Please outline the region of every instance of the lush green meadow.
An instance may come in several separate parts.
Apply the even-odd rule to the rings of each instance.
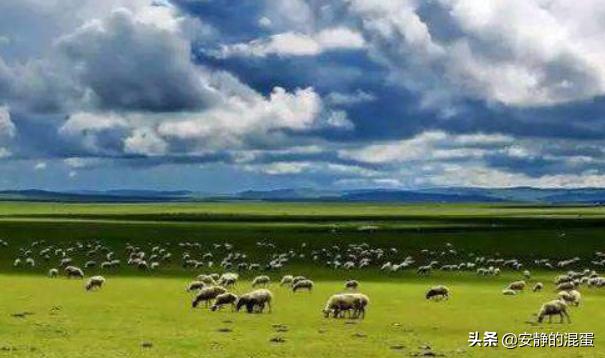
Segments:
[[[159,243],[198,242],[209,248],[214,243],[228,242],[254,259],[262,260],[268,254],[255,244],[260,240],[272,241],[280,250],[299,249],[304,242],[311,249],[366,242],[373,247],[397,248],[401,256],[412,255],[423,265],[420,249],[441,250],[447,241],[462,253],[518,258],[529,265],[534,258],[563,259],[578,255],[584,260],[576,269],[586,267],[595,250],[605,250],[605,210],[598,207],[539,207],[468,205],[419,205],[247,203],[97,204],[0,203],[0,238],[9,241],[9,247],[0,247],[0,356],[93,357],[161,356],[166,357],[337,357],[352,355],[360,357],[389,357],[422,355],[427,344],[433,353],[460,357],[513,356],[605,356],[604,289],[582,289],[583,301],[580,307],[570,309],[572,324],[536,324],[534,315],[542,303],[554,298],[552,279],[558,271],[533,270],[532,283],[539,280],[547,285],[541,293],[525,292],[511,298],[500,293],[509,281],[523,278],[520,273],[507,270],[499,277],[479,277],[471,272],[434,272],[428,277],[418,277],[413,269],[390,274],[375,269],[334,270],[304,258],[294,260],[282,271],[269,274],[275,282],[285,273],[306,275],[317,283],[313,293],[294,293],[273,283],[274,302],[272,314],[231,313],[229,307],[218,313],[190,306],[192,295],[184,291],[188,282],[201,272],[220,271],[184,269],[176,262],[162,266],[156,271],[144,273],[125,265],[114,272],[102,272],[107,279],[106,287],[96,292],[85,292],[84,281],[46,278],[47,269],[56,264],[38,260],[36,268],[12,267],[19,248],[39,239],[58,246],[78,240],[99,240],[121,253],[126,242],[147,247]],[[595,332],[595,348],[521,348],[513,350],[467,347],[469,331],[526,332]],[[360,279],[362,291],[372,299],[365,320],[324,319],[320,311],[329,295],[342,291],[344,279]],[[446,284],[453,292],[449,301],[431,302],[424,299],[425,290],[435,284]],[[249,290],[253,273],[245,273],[235,290],[238,294]],[[89,269],[86,276],[101,273],[101,269]]]

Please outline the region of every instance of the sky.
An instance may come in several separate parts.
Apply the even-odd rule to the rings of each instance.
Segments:
[[[192,190],[219,194],[249,189],[308,188],[332,190],[367,188],[403,189],[447,186],[498,187],[530,186],[545,188],[605,186],[605,25],[605,2],[596,0],[25,0],[0,1],[0,189],[93,190],[121,189]]]

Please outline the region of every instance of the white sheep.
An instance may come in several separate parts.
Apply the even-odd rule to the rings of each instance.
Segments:
[[[235,286],[236,283],[239,277],[240,276],[236,273],[225,273],[218,279],[218,284],[225,287],[231,287]]]
[[[364,319],[365,317],[365,311],[370,302],[369,297],[361,293],[348,293],[350,294],[346,294],[353,297],[353,318],[359,318]]]
[[[73,266],[69,266],[65,267],[64,271],[67,276],[67,278],[71,278],[73,277],[83,279],[84,277],[84,273],[80,268]]]
[[[576,306],[576,307],[580,305],[581,299],[581,295],[579,291],[575,290],[572,290],[568,291],[562,291],[558,293],[558,297],[563,300],[568,304],[570,304]]]
[[[287,275],[283,276],[280,282],[280,286],[289,285],[291,285],[294,278],[292,275]]]
[[[507,289],[518,291],[523,291],[526,285],[526,282],[522,280],[520,281],[515,281],[511,283],[507,286]]]
[[[314,286],[314,282],[308,279],[304,279],[306,280],[301,280],[293,284],[292,289],[293,292],[297,292],[298,290],[305,289],[310,292],[311,292]]]
[[[201,274],[196,277],[197,282],[198,281],[200,281],[207,285],[217,285],[216,281],[212,276],[203,274]]]
[[[192,302],[192,307],[195,308],[199,305],[200,302],[204,302],[207,308],[209,306],[209,302],[214,299],[219,295],[227,292],[227,290],[220,286],[211,286],[209,287],[205,287],[198,292],[196,296]]]
[[[563,282],[557,285],[556,290],[557,291],[566,291],[573,290],[576,288],[576,284],[572,281],[567,281],[569,282]]]
[[[349,289],[356,290],[359,288],[359,282],[356,280],[349,280],[345,282],[345,289]]]
[[[269,276],[263,275],[262,275],[254,278],[252,282],[252,287],[262,286],[265,287],[270,284],[271,281]]]
[[[565,302],[561,300],[552,300],[542,305],[537,315],[538,317],[538,323],[542,323],[545,316],[549,316],[549,323],[552,323],[552,315],[560,315],[560,323],[563,323],[565,316],[570,324],[571,322],[570,318],[567,312],[567,306]]]
[[[524,270],[523,273],[523,275],[526,280],[530,280],[531,276],[531,274],[529,270]]]
[[[343,318],[345,313],[349,313],[349,317],[351,318],[351,312],[353,312],[352,318],[365,317],[365,308],[369,303],[369,299],[367,296],[360,293],[345,293],[341,294],[336,294],[330,297],[323,309],[324,317],[329,318],[331,314],[335,318]]]
[[[226,292],[228,293],[224,293],[217,296],[216,297],[214,304],[209,308],[213,311],[219,310],[222,306],[230,304],[232,307],[232,311],[235,310],[235,305],[238,299],[238,296],[232,293]]]
[[[440,285],[431,288],[427,291],[426,296],[425,294],[426,299],[438,298],[439,299],[449,299],[449,290],[446,286]]]
[[[344,294],[335,294],[330,297],[324,307],[323,312],[325,318],[329,318],[331,314],[336,318],[342,317],[345,312],[350,312],[353,308],[353,298]]]
[[[543,283],[541,282],[537,282],[533,287],[532,291],[534,292],[538,292],[542,290],[544,287]]]
[[[504,295],[508,295],[513,296],[517,294],[517,291],[512,289],[507,289],[509,288],[502,290],[502,294]]]
[[[58,271],[56,268],[52,268],[50,269],[49,270],[48,275],[50,278],[54,278],[57,277],[59,272]]]
[[[85,287],[87,291],[89,291],[95,288],[101,288],[105,282],[106,281],[104,277],[102,276],[93,276],[89,278]]]
[[[266,289],[258,289],[240,296],[236,304],[236,311],[239,311],[245,305],[248,313],[254,312],[255,307],[257,310],[257,312],[262,313],[266,305],[268,305],[270,313],[272,309],[271,306],[271,302],[273,297],[272,293]]]
[[[187,292],[191,292],[199,290],[205,287],[207,285],[203,282],[199,281],[193,281],[189,283],[186,289]]]
[[[431,265],[425,265],[427,266],[422,266],[418,267],[417,272],[420,275],[428,275],[431,273],[432,267]]]
[[[293,285],[300,281],[308,279],[304,276],[295,276],[292,280],[292,285]]]

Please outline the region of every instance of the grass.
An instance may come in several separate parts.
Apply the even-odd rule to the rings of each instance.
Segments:
[[[78,240],[99,239],[121,253],[126,241],[145,246],[159,242],[198,241],[207,249],[215,242],[232,242],[236,248],[259,260],[267,255],[255,246],[257,240],[271,240],[283,251],[308,243],[310,249],[352,243],[368,242],[374,247],[397,247],[400,258],[410,254],[422,263],[419,250],[423,248],[440,249],[449,241],[461,252],[522,258],[527,263],[537,257],[566,258],[577,254],[586,260],[596,250],[604,250],[602,207],[539,207],[468,205],[410,205],[225,203],[112,205],[102,204],[0,203],[0,237],[9,241],[10,247],[0,249],[0,356],[91,357],[310,357],[340,357],[351,355],[362,357],[410,356],[422,352],[421,346],[428,344],[438,354],[463,357],[512,357],[605,356],[605,323],[601,317],[605,290],[582,290],[584,301],[581,307],[571,309],[572,325],[527,324],[541,304],[554,296],[551,282],[555,272],[535,271],[533,280],[541,280],[548,285],[543,293],[526,292],[516,297],[504,297],[499,292],[509,281],[520,278],[518,273],[508,271],[498,278],[479,278],[473,274],[436,272],[429,277],[418,277],[411,271],[387,276],[375,269],[349,272],[326,269],[305,259],[295,260],[284,272],[272,274],[274,281],[283,273],[302,273],[317,281],[313,294],[293,294],[274,285],[275,302],[272,314],[252,315],[225,311],[215,313],[202,309],[192,310],[185,286],[198,272],[183,269],[177,264],[164,266],[157,272],[143,274],[126,266],[115,273],[103,273],[108,279],[106,287],[97,292],[84,292],[83,281],[45,278],[45,271],[55,263],[46,264],[39,260],[36,269],[12,268],[18,248],[40,239],[59,245]],[[468,332],[486,330],[500,332],[595,332],[595,348],[526,348],[513,350],[467,347]],[[344,280],[353,277],[362,281],[362,290],[372,299],[366,319],[349,325],[346,320],[325,320],[320,311],[329,295],[341,291]],[[453,292],[449,302],[428,302],[423,299],[424,291],[433,284],[447,284]],[[252,275],[247,274],[237,288],[238,292],[248,291]],[[359,231],[359,226],[375,225],[377,230]],[[286,325],[287,331],[277,332],[273,325]],[[12,315],[24,312],[34,313],[21,318]],[[283,343],[270,342],[274,337],[283,337]],[[142,347],[142,342],[150,342],[152,347]],[[85,257],[75,257],[81,265]],[[98,271],[87,270],[87,276]]]
[[[586,293],[583,307],[571,309],[572,325],[546,324],[534,326],[526,322],[542,303],[554,296],[551,291],[535,294],[527,292],[515,297],[505,297],[498,293],[504,284],[515,277],[507,276],[496,280],[469,278],[459,281],[447,275],[425,279],[413,277],[387,282],[362,282],[363,290],[372,300],[365,320],[350,324],[345,320],[325,320],[319,312],[328,296],[341,289],[342,281],[327,280],[319,282],[314,293],[293,294],[284,288],[274,287],[275,301],[272,314],[252,315],[230,312],[229,308],[216,313],[203,309],[192,310],[189,306],[190,296],[183,291],[187,280],[173,278],[109,277],[105,288],[97,292],[84,292],[81,281],[23,276],[1,275],[0,285],[4,287],[0,312],[0,349],[15,349],[9,353],[15,356],[77,357],[125,356],[200,357],[341,357],[349,355],[368,357],[408,356],[422,351],[421,346],[429,344],[434,352],[451,356],[469,357],[500,356],[553,356],[577,356],[594,357],[602,349],[578,348],[538,349],[468,348],[467,341],[469,331],[524,332],[595,332],[597,347],[603,347],[605,327],[603,322],[600,302],[605,298],[602,291]],[[423,299],[425,288],[438,282],[448,284],[454,293],[449,301],[428,302]],[[11,317],[11,313],[32,312],[25,318]],[[287,332],[277,332],[273,325],[286,325]],[[237,290],[244,291],[248,289],[249,282],[241,282]],[[271,343],[271,338],[284,337],[284,343]],[[151,342],[152,348],[142,348],[142,342]],[[218,331],[226,327],[230,332]]]

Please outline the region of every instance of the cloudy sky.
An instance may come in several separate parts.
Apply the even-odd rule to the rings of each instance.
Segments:
[[[55,190],[132,188],[147,189],[188,189],[211,192],[297,187],[333,189],[366,188],[412,188],[442,186],[484,186],[587,187],[605,185],[605,4],[600,0],[32,0],[5,0],[0,3],[0,189],[37,188]]]

